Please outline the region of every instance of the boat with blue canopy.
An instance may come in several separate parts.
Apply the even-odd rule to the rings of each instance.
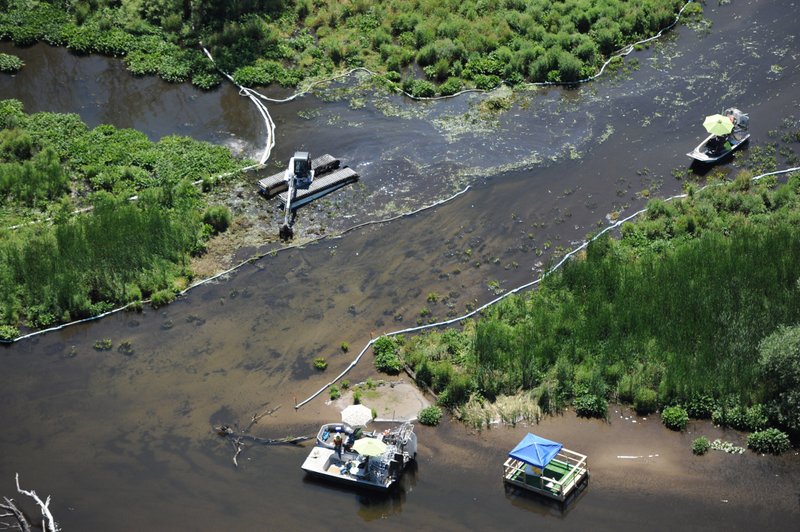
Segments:
[[[503,478],[505,483],[564,502],[573,491],[588,479],[589,472],[587,456],[564,448],[562,444],[528,433],[510,453],[504,464]]]

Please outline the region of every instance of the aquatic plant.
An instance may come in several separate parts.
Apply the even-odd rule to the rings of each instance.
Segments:
[[[724,441],[720,439],[716,439],[710,444],[710,449],[715,450],[726,452],[732,454],[742,454],[747,450],[744,448],[736,445],[730,442]]]
[[[704,435],[693,440],[692,445],[692,450],[693,454],[698,455],[704,455],[712,447],[709,441]]]
[[[770,428],[765,430],[753,433],[748,436],[747,443],[748,447],[757,453],[770,454],[774,454],[778,455],[790,449],[791,445],[788,435],[776,428]]]
[[[682,431],[685,429],[688,422],[688,415],[685,409],[680,406],[671,406],[663,409],[661,416],[663,424],[671,430],[678,431]]]
[[[101,351],[108,350],[112,349],[113,343],[111,339],[106,338],[106,339],[97,340],[94,344],[94,349]]]
[[[18,57],[14,55],[0,52],[0,72],[14,73],[22,69],[25,63]]]
[[[424,425],[433,426],[438,425],[441,419],[443,414],[441,408],[434,406],[430,406],[423,409],[419,412],[417,417],[420,423]]]

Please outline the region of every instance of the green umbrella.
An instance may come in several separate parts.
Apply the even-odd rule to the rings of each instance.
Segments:
[[[732,121],[726,116],[719,114],[715,114],[706,117],[703,123],[703,125],[708,132],[713,135],[722,136],[730,134],[732,131],[734,126]]]
[[[353,445],[353,450],[364,456],[378,456],[383,454],[387,450],[387,445],[378,439],[369,437],[357,439]]]

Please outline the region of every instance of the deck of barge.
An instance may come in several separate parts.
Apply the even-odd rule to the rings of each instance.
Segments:
[[[557,456],[547,464],[540,474],[529,464],[509,456],[504,465],[503,481],[507,483],[523,489],[537,493],[562,502],[566,500],[577,487],[588,478],[589,470],[586,456],[563,448]]]
[[[288,184],[285,178],[286,171],[285,170],[258,181],[260,191],[264,196],[271,197],[288,189]],[[339,169],[340,161],[328,153],[312,160],[312,166],[315,176],[319,177],[333,170]]]
[[[311,185],[308,189],[296,189],[295,196],[292,200],[291,205],[293,209],[301,206],[355,181],[358,179],[358,175],[355,171],[348,167],[344,167],[330,173],[315,178]],[[278,194],[282,205],[286,205],[288,191]]]

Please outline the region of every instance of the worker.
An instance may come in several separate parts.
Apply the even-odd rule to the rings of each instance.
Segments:
[[[342,442],[343,444],[342,438],[340,433],[337,433],[334,438],[334,445],[336,453],[339,458],[341,458],[342,452]]]

